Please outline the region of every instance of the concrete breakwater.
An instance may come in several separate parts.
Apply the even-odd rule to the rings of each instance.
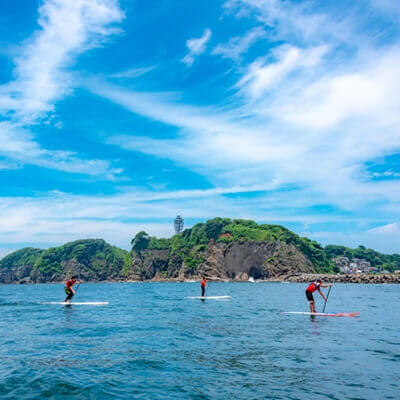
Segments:
[[[310,282],[315,280],[319,278],[326,282],[330,282],[357,283],[368,283],[373,284],[392,283],[400,284],[400,274],[296,274],[298,275],[282,276],[274,280],[280,281],[293,282]]]

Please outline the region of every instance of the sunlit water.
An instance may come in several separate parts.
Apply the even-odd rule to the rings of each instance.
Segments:
[[[45,305],[40,302],[64,300],[63,285],[0,286],[0,399],[174,399],[395,399],[400,399],[400,285],[373,285],[337,284],[333,287],[326,311],[361,311],[360,318],[312,317],[300,315],[282,315],[281,311],[307,311],[308,307],[304,294],[305,284],[264,283],[209,283],[208,295],[232,295],[230,300],[198,300],[184,298],[199,294],[199,283],[120,283],[116,284],[84,284],[79,289],[75,301],[109,301],[110,305],[101,307]],[[317,309],[321,311],[321,301],[318,297]]]

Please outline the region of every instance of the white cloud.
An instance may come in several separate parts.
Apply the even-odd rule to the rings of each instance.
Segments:
[[[186,64],[187,66],[191,66],[193,63],[196,57],[203,53],[206,49],[206,45],[209,40],[210,40],[211,36],[211,32],[209,29],[205,29],[204,33],[203,33],[202,37],[194,39],[191,39],[187,40],[186,45],[189,51],[187,55],[182,59],[182,62]]]
[[[398,223],[391,223],[389,224],[388,224],[371,229],[367,232],[372,233],[373,233],[381,235],[393,235],[400,236],[400,224]]]
[[[178,214],[197,219],[204,219],[220,215],[242,215],[243,208],[235,205],[235,200],[226,199],[221,195],[266,190],[267,184],[262,187],[248,187],[216,188],[205,190],[180,191],[170,192],[158,192],[154,193],[133,188],[129,192],[106,196],[87,196],[71,195],[63,193],[50,193],[44,196],[38,197],[13,198],[3,197],[0,206],[0,242],[4,244],[11,243],[63,243],[67,241],[85,237],[101,237],[112,243],[125,247],[129,246],[130,238],[140,230],[144,230],[153,235],[165,237],[173,234],[173,218]],[[142,222],[150,218],[158,222]],[[199,207],[200,201],[203,207]]]
[[[152,66],[139,68],[133,68],[122,71],[111,75],[112,78],[121,79],[123,79],[136,78],[145,74],[157,68],[157,64]]]
[[[257,184],[265,179],[269,181],[276,180],[282,184],[295,184],[307,187],[322,200],[348,209],[356,204],[365,203],[379,199],[394,199],[398,194],[395,181],[385,183],[385,189],[380,182],[365,182],[362,163],[370,158],[382,156],[398,145],[391,130],[377,137],[373,130],[343,130],[340,137],[334,132],[317,134],[313,131],[299,131],[284,125],[283,121],[267,121],[251,115],[245,119],[240,118],[240,110],[225,112],[210,108],[198,108],[171,101],[159,100],[166,97],[155,94],[133,92],[114,86],[91,82],[88,86],[94,93],[107,98],[138,114],[181,128],[180,136],[174,139],[164,140],[125,135],[120,135],[109,139],[109,143],[116,144],[124,148],[171,159],[208,176],[216,185],[227,185],[238,184],[242,185]],[[210,154],[218,154],[218,157],[210,157]],[[275,117],[281,116],[277,111]]]
[[[320,46],[304,50],[290,46],[281,46],[273,51],[278,61],[275,63],[267,63],[266,59],[259,59],[250,64],[247,72],[240,80],[237,85],[251,100],[256,100],[268,90],[279,85],[284,78],[297,69],[313,67],[319,63],[327,50],[327,46]]]
[[[234,73],[241,74],[235,95],[227,98],[222,109],[217,106],[199,107],[183,103],[178,96],[174,98],[157,93],[141,93],[93,81],[87,86],[91,91],[116,103],[133,112],[179,129],[176,138],[162,139],[124,134],[109,138],[108,142],[130,150],[170,159],[206,176],[209,181],[219,187],[259,185],[263,182],[275,182],[276,186],[249,213],[246,207],[246,200],[238,206],[242,214],[262,216],[281,207],[292,207],[293,214],[303,213],[306,208],[322,204],[332,207],[331,215],[343,212],[346,216],[344,220],[350,221],[350,215],[366,221],[372,212],[376,223],[384,223],[398,217],[399,212],[395,209],[400,197],[400,186],[397,179],[382,181],[371,180],[366,167],[367,162],[396,152],[400,149],[399,84],[400,53],[398,44],[384,47],[357,32],[357,23],[350,27],[349,21],[357,20],[357,16],[350,14],[341,22],[342,15],[307,13],[310,2],[297,3],[266,0],[235,0],[227,5],[259,24],[264,23],[274,50],[262,58],[251,60],[247,66],[240,65]],[[231,40],[232,55],[246,49],[238,37]],[[359,237],[371,240],[371,233],[361,232]],[[296,187],[294,191],[279,193],[286,187]]]
[[[290,197],[273,191],[276,185],[272,183],[258,186],[244,186],[216,188],[201,190],[185,190],[156,192],[144,191],[138,188],[130,188],[129,191],[107,196],[95,196],[73,195],[55,192],[35,197],[3,197],[0,206],[0,242],[3,248],[14,248],[21,243],[31,246],[40,246],[59,245],[69,241],[85,238],[103,238],[112,244],[128,249],[130,240],[137,232],[144,230],[150,234],[167,238],[173,234],[173,220],[178,213],[186,219],[185,227],[190,227],[193,221],[203,221],[216,216],[253,219],[261,223],[291,223],[309,225],[324,223],[353,222],[356,227],[361,223],[384,222],[378,218],[367,216],[354,217],[320,214],[309,214],[302,208],[316,203],[309,193],[310,203],[306,205],[304,196],[299,191],[292,191]],[[340,232],[306,232],[306,236],[328,243],[351,245],[363,244],[368,245],[376,238],[377,245],[372,247],[387,251],[400,250],[397,243],[386,239],[386,245],[377,233],[369,232],[344,234]],[[257,196],[243,197],[231,196],[238,193],[257,193]],[[297,209],[304,212],[292,212]]]
[[[399,172],[395,172],[391,170],[387,170],[383,172],[374,172],[372,175],[372,176],[377,177],[400,177],[400,173]]]
[[[266,31],[261,27],[257,27],[250,30],[243,36],[231,38],[227,44],[219,44],[213,49],[212,54],[216,55],[220,55],[225,58],[230,58],[236,60],[244,53],[257,41],[261,38],[266,38]]]
[[[93,160],[80,160],[74,154],[64,151],[49,151],[41,148],[28,130],[29,125],[42,122],[44,116],[54,109],[54,103],[70,93],[73,85],[71,75],[68,70],[72,65],[78,55],[91,48],[99,45],[102,40],[115,32],[114,23],[121,21],[123,14],[119,8],[117,0],[45,0],[39,10],[39,29],[23,44],[18,55],[14,60],[16,66],[14,72],[15,80],[0,88],[0,109],[7,115],[8,120],[2,122],[0,128],[0,152],[22,164],[28,163],[71,172],[107,172],[108,162]],[[56,127],[60,127],[61,120]]]
[[[0,133],[2,140],[0,143],[0,154],[13,161],[4,164],[4,169],[16,169],[18,165],[29,164],[51,169],[73,173],[80,173],[90,175],[102,175],[107,179],[115,179],[115,175],[119,174],[121,171],[111,169],[109,161],[97,160],[84,160],[77,157],[76,153],[67,151],[44,150],[33,138],[29,131],[14,123],[8,122],[0,122]]]
[[[53,110],[53,102],[67,95],[72,85],[72,79],[66,68],[71,66],[78,55],[83,52],[98,45],[103,38],[116,32],[111,24],[121,21],[123,15],[118,6],[118,0],[46,0],[39,9],[39,22],[40,29],[31,36],[21,49],[20,55],[15,58],[16,67],[15,72],[16,80],[8,85],[9,94],[19,105],[12,110],[20,117],[35,118],[39,114]]]
[[[336,16],[314,12],[313,2],[307,1],[297,2],[277,0],[227,0],[224,5],[226,9],[235,12],[238,17],[255,17],[258,22],[262,22],[271,30],[270,37],[279,40],[283,39],[305,43],[318,43],[322,39],[332,38],[343,41],[350,39],[352,35],[352,26],[356,25],[356,20],[347,15],[351,15],[351,6],[346,7],[343,11],[343,14],[336,10]]]
[[[397,93],[400,89],[400,79],[396,71],[400,68],[400,50],[394,49],[382,54],[371,54],[371,57],[379,56],[378,60],[374,59],[369,65],[359,65],[357,69],[349,73],[329,73],[311,82],[304,82],[304,86],[297,91],[293,91],[290,98],[286,100],[285,104],[277,103],[274,112],[279,108],[281,116],[288,121],[305,127],[330,128],[343,121],[350,118],[364,117],[368,119],[373,118],[381,120],[386,124],[398,123],[397,110],[400,104]]]
[[[329,244],[344,245],[348,247],[356,248],[360,245],[367,247],[386,254],[400,253],[399,238],[400,238],[399,234],[390,234],[384,235],[373,230],[365,232],[362,231],[358,232],[349,232],[345,233],[340,231],[330,231],[306,232],[298,233],[302,236],[305,236],[316,240],[325,246]]]
[[[396,1],[390,0],[370,0],[371,3],[373,7],[374,7],[381,12],[386,16],[398,21],[400,16],[400,3]]]
[[[130,239],[140,230],[144,230],[153,235],[168,237],[173,234],[173,219],[178,214],[190,219],[200,221],[219,216],[255,219],[260,222],[278,223],[289,222],[308,224],[337,220],[338,216],[320,215],[294,215],[291,208],[296,206],[296,195],[293,196],[293,204],[285,203],[286,208],[282,207],[282,199],[272,193],[277,184],[273,183],[263,185],[243,187],[245,186],[216,188],[203,190],[190,190],[151,192],[133,188],[126,192],[105,196],[84,196],[55,192],[35,197],[3,197],[0,206],[0,242],[5,247],[13,247],[19,243],[35,246],[42,244],[60,244],[73,240],[84,238],[103,238],[113,244],[128,248]],[[250,193],[258,192],[259,196],[246,198],[230,196],[239,193]],[[186,228],[191,225],[186,221]],[[264,209],[259,207],[265,205]]]

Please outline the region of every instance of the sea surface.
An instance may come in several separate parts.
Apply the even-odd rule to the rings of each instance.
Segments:
[[[199,300],[186,297],[199,295],[199,283],[103,283],[81,285],[74,301],[109,301],[109,306],[66,306],[45,304],[41,302],[62,301],[64,297],[63,286],[58,284],[38,285],[0,285],[0,399],[147,399],[151,400],[210,399],[216,400],[285,399],[400,399],[400,285],[334,284],[328,301],[327,311],[346,312],[361,311],[359,318],[313,317],[302,315],[283,315],[281,311],[308,311],[308,306],[304,292],[306,284],[284,283],[209,283],[208,295],[231,295],[229,300]],[[317,310],[322,311],[322,300],[317,296]]]

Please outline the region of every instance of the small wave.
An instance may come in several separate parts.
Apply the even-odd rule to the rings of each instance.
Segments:
[[[0,307],[3,306],[7,307],[14,306],[28,306],[36,305],[40,304],[35,302],[17,301],[0,301]]]

